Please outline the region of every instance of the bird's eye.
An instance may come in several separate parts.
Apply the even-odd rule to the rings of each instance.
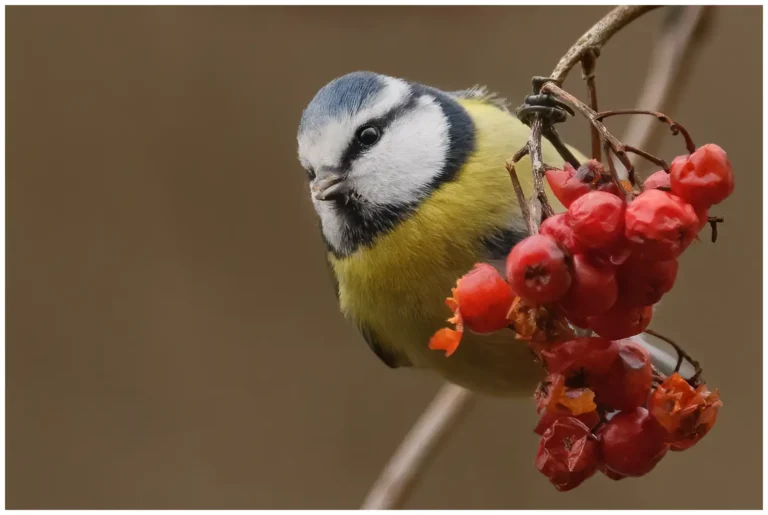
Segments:
[[[372,146],[378,141],[380,137],[380,133],[379,129],[371,125],[366,125],[359,129],[356,135],[358,142],[364,146]]]

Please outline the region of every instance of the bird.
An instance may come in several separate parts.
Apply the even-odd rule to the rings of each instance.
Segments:
[[[342,315],[357,326],[367,344],[383,363],[392,368],[417,368],[433,370],[448,381],[480,393],[496,396],[529,394],[543,376],[543,370],[525,344],[506,331],[487,335],[466,334],[458,350],[450,357],[427,347],[431,336],[452,314],[444,303],[457,279],[479,262],[491,263],[501,271],[510,249],[529,234],[505,162],[529,141],[530,129],[509,110],[506,100],[478,85],[462,91],[446,91],[417,82],[367,71],[356,71],[334,79],[322,87],[303,110],[297,131],[298,159],[307,176],[310,197],[318,218],[326,255]],[[526,196],[532,192],[531,163],[526,156],[515,166]],[[542,140],[542,155],[545,163],[563,163],[563,159],[550,142]],[[578,159],[587,159],[571,148]],[[561,208],[549,191],[554,205]]]

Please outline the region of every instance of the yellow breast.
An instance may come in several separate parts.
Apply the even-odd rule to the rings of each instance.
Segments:
[[[415,365],[434,366],[435,352],[427,349],[429,337],[451,314],[444,302],[456,280],[482,258],[484,250],[482,239],[494,231],[509,226],[514,218],[524,228],[510,179],[504,165],[506,160],[524,145],[529,135],[529,129],[512,116],[494,107],[473,100],[461,100],[476,125],[475,150],[453,181],[444,184],[417,208],[414,214],[391,231],[378,237],[373,245],[344,258],[329,258],[338,280],[341,310],[349,318],[370,327],[383,344],[403,351]],[[519,163],[518,172],[526,192],[530,191],[530,162],[527,158]],[[549,145],[545,145],[545,158],[557,164],[563,162]],[[456,356],[460,362],[461,349]]]

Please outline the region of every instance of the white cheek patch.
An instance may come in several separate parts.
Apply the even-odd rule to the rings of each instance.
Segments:
[[[376,205],[397,204],[416,202],[424,196],[428,186],[443,170],[449,148],[449,123],[442,110],[433,97],[426,95],[420,98],[416,107],[399,118],[388,127],[378,143],[354,162],[350,176],[354,189],[369,202]]]
[[[372,119],[382,117],[404,101],[410,93],[410,86],[403,80],[390,77],[381,77],[386,84],[376,96],[368,101],[366,106],[356,113],[347,113],[340,118],[331,119],[318,130],[313,130],[299,138],[299,152],[300,160],[317,169],[324,166],[335,167],[339,165],[344,152],[360,126]]]

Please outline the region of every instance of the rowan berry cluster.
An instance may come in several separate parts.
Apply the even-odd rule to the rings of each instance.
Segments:
[[[727,198],[734,189],[733,171],[724,150],[710,143],[674,160],[668,169],[651,174],[638,192],[618,180],[593,159],[575,169],[567,164],[561,169],[550,169],[545,173],[552,192],[568,211],[547,217],[537,232],[515,245],[506,260],[506,280],[490,264],[479,264],[459,280],[447,302],[454,315],[449,321],[457,327],[439,329],[428,344],[450,356],[458,349],[464,329],[483,334],[511,327],[529,346],[548,373],[535,394],[540,421],[534,430],[541,438],[535,465],[560,490],[572,489],[599,470],[614,479],[647,474],[669,450],[685,450],[700,440],[714,425],[720,405],[719,394],[699,383],[699,374],[686,380],[676,372],[667,378],[652,366],[648,350],[627,338],[645,332],[651,320],[653,307],[674,286],[679,258],[709,220],[709,208]],[[574,328],[582,328],[598,336],[577,337]]]

